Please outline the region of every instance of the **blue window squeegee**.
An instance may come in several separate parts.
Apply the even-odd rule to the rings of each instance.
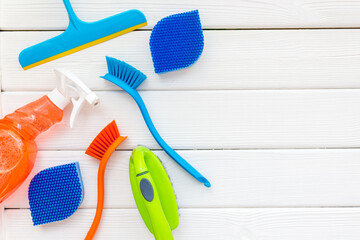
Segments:
[[[111,17],[94,22],[84,22],[77,17],[71,5],[69,0],[63,0],[65,6],[69,17],[69,26],[63,33],[53,38],[23,50],[19,56],[19,61],[23,69],[26,70],[54,60],[106,41],[147,25],[147,20],[143,13],[138,10],[131,10],[120,13]]]

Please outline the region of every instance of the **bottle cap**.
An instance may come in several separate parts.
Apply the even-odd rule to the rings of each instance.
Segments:
[[[70,103],[70,100],[61,94],[58,89],[54,89],[53,91],[48,94],[47,95],[51,102],[53,102],[56,106],[62,110],[64,110],[66,106]]]

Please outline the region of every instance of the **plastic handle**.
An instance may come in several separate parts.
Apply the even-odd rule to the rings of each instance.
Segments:
[[[72,26],[76,28],[78,25],[78,24],[82,22],[77,16],[74,11],[70,2],[70,0],[63,0],[63,2],[67,11],[69,18],[69,27]]]
[[[151,119],[144,102],[138,92],[126,83],[113,76],[109,74],[107,74],[101,78],[103,78],[115,84],[131,95],[136,102],[139,107],[144,119],[147,126],[154,138],[157,142],[172,159],[176,162],[185,170],[196,179],[207,187],[211,187],[210,182],[193,167],[184,159],[176,152],[162,139],[160,135],[157,131]]]
[[[155,127],[147,110],[146,106],[138,92],[134,90],[131,94],[139,107],[147,126],[154,138],[157,142],[170,157],[176,162],[185,170],[196,179],[207,187],[211,187],[211,186],[210,182],[193,167],[175,151],[163,140],[158,132]]]
[[[79,113],[83,107],[84,106],[83,104],[85,100],[83,97],[79,98],[78,100],[72,99],[73,107],[73,109],[70,116],[70,128],[73,128],[74,124],[75,121]]]
[[[153,233],[155,237],[156,240],[172,240],[173,236],[171,230],[164,213],[161,207],[159,198],[157,194],[156,188],[154,188],[154,195],[155,193],[154,199],[150,202],[143,198],[143,201],[146,207],[150,217],[152,223]],[[142,179],[146,179],[150,181],[153,186],[154,186],[151,178],[149,174],[146,174],[140,179],[138,179],[139,184],[141,180]]]
[[[154,236],[156,240],[172,240],[173,238],[172,232],[161,205],[156,186],[150,174],[151,173],[141,174],[141,172],[137,178],[138,188],[139,186],[140,190],[142,196],[142,200],[148,212],[150,218]],[[137,159],[139,159],[136,164],[146,167],[143,153],[139,154]],[[142,188],[142,182],[147,182],[146,186]],[[151,194],[146,195],[145,192],[151,192]],[[137,169],[139,167],[134,167]]]

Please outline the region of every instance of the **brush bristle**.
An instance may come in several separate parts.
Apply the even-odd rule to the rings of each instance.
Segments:
[[[46,169],[38,173],[31,181],[28,192],[29,201],[31,214],[34,226],[63,220],[69,217],[78,209],[82,202],[84,196],[84,192],[79,163],[72,163],[65,165],[59,166]]]
[[[132,66],[123,61],[118,60],[114,58],[108,57],[106,57],[108,69],[108,73],[113,76],[125,83],[129,86],[134,89],[136,89],[147,79],[146,75]]]
[[[159,74],[182,69],[190,66],[196,62],[202,54],[204,47],[204,37],[198,10],[172,15],[162,19],[154,27],[150,39],[150,47],[154,65],[155,72]]]
[[[104,155],[108,149],[120,136],[120,134],[117,126],[115,121],[113,121],[105,127],[97,136],[93,141],[88,148],[85,153],[90,156],[95,158],[101,160]]]

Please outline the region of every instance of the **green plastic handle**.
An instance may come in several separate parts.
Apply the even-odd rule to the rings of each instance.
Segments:
[[[150,232],[154,235],[156,240],[172,240],[173,238],[171,231],[177,228],[179,221],[179,217],[176,199],[170,180],[163,166],[158,158],[147,148],[139,146],[140,147],[135,148],[130,158],[129,165],[129,174],[131,186],[135,201],[142,218]]]
[[[145,205],[152,223],[153,233],[155,237],[156,240],[171,240],[173,239],[172,232],[165,215],[161,206],[160,201],[156,187],[149,173],[137,177],[138,185],[139,186],[142,179],[146,179],[150,182],[154,192],[154,196],[152,201],[145,200],[144,195],[142,199],[142,200],[144,204]]]

